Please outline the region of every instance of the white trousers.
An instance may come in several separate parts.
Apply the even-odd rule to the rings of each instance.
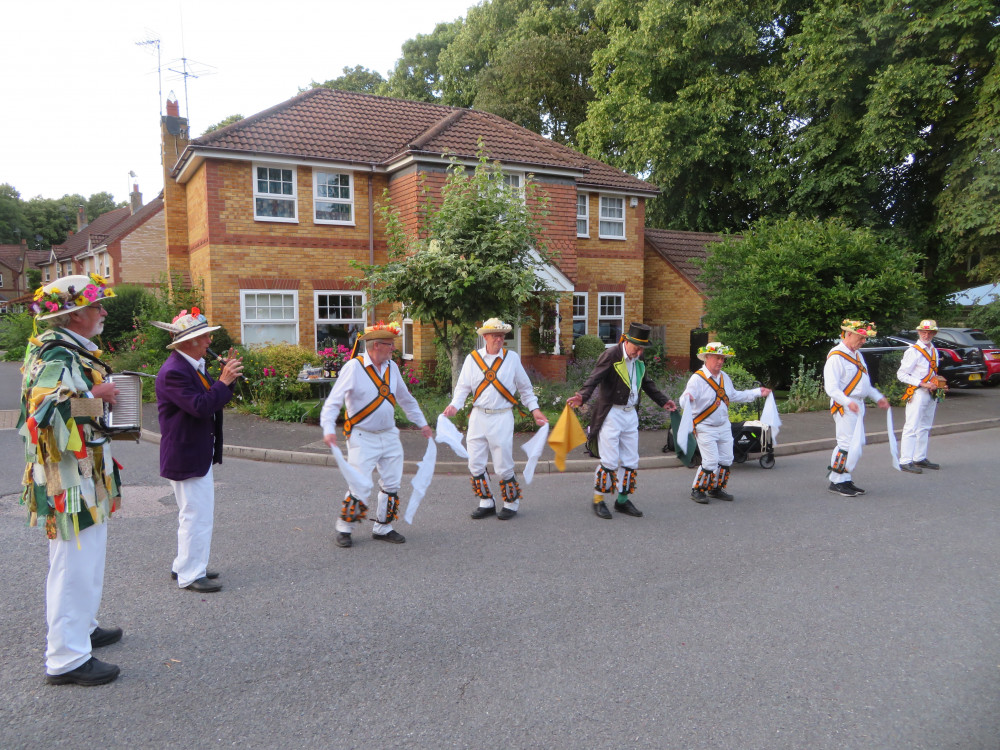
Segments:
[[[513,439],[514,419],[512,408],[488,415],[483,409],[473,407],[470,414],[466,441],[469,455],[468,465],[471,476],[479,476],[486,470],[488,461],[492,455],[494,473],[499,480],[510,480],[514,475]],[[494,503],[493,499],[483,498],[479,502],[480,507],[492,507]],[[520,505],[518,501],[513,503],[504,503],[504,507],[516,511]]]
[[[716,472],[719,466],[731,466],[734,460],[733,449],[733,437],[731,423],[727,422],[717,426],[710,426],[700,425],[695,428],[695,435],[701,457],[701,466],[708,472]],[[698,477],[696,472],[695,483]]]
[[[347,442],[349,463],[365,477],[371,477],[373,471],[378,470],[381,491],[377,493],[377,502],[374,514],[369,511],[368,517],[374,521],[373,533],[381,535],[386,534],[393,530],[391,523],[380,523],[378,519],[386,519],[388,500],[387,493],[399,493],[403,467],[403,451],[397,428],[376,433],[368,432],[355,428]],[[338,517],[336,525],[337,532],[351,533],[358,522],[347,522]],[[350,486],[350,493],[368,505],[369,493]]]
[[[214,518],[214,485],[213,470],[211,466],[206,476],[179,480],[171,480],[178,508],[178,542],[177,555],[173,562],[172,569],[177,575],[179,587],[184,588],[196,580],[205,576],[210,555]]]
[[[616,485],[620,490],[626,473],[617,469],[622,468],[637,469],[639,460],[638,443],[638,416],[634,407],[626,408],[619,406],[612,406],[601,428],[598,438],[598,448],[600,456],[600,465],[616,473],[617,480]]]
[[[101,523],[84,529],[76,540],[49,540],[49,570],[46,585],[46,615],[48,628],[46,658],[46,672],[51,675],[59,675],[73,670],[87,662],[91,656],[90,634],[99,626],[96,617],[102,598],[106,554],[107,524]]]
[[[848,451],[860,414],[852,412],[845,406],[843,415],[835,412],[833,416],[835,424],[837,445],[831,455],[830,466],[834,465],[839,451]],[[838,473],[831,471],[829,475],[829,481],[834,484],[844,483],[852,481],[852,476],[850,472]]]
[[[918,388],[907,402],[905,409],[905,420],[901,442],[899,459],[901,464],[906,464],[927,459],[929,436],[935,415],[937,403],[930,391],[924,388]]]

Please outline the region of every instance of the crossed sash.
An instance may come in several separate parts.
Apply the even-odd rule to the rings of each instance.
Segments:
[[[718,384],[711,378],[707,376],[700,370],[695,373],[703,378],[716,393],[716,398],[712,405],[694,417],[693,424],[695,426],[712,414],[719,407],[721,403],[725,403],[728,408],[729,400],[725,392],[724,381],[724,374],[720,373],[720,381]]]
[[[343,430],[346,437],[350,437],[353,427],[375,412],[386,400],[395,407],[396,401],[388,383],[390,369],[386,368],[386,382],[381,379],[373,365],[368,365],[363,368],[379,391],[374,399],[356,413],[346,417]],[[354,358],[363,363],[363,356],[358,356]]]
[[[855,359],[843,352],[838,350],[834,350],[828,355],[828,359],[835,355],[842,357],[854,365],[858,369],[850,382],[844,389],[845,395],[849,396],[860,382],[862,375],[867,373],[867,369],[862,365],[860,359]],[[844,406],[835,402],[830,409],[831,414],[838,413],[843,416],[844,414]]]
[[[921,379],[921,385],[931,382],[936,376],[938,369],[936,353],[934,357],[922,347],[913,344],[912,348],[916,349],[928,362],[929,367],[927,375]],[[909,400],[920,386],[909,385],[901,398],[904,403]]]
[[[491,385],[496,388],[502,397],[513,405],[517,406],[517,399],[506,389],[497,376],[497,372],[505,360],[508,350],[503,349],[500,356],[495,359],[492,365],[487,366],[477,349],[473,351],[471,355],[473,359],[482,372],[484,378],[473,393],[473,403],[478,400],[485,390]]]

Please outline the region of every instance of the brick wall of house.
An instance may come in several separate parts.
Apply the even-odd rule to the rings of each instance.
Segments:
[[[164,243],[165,231],[165,213],[161,210],[116,243],[118,252],[109,247],[114,261],[114,278],[120,283],[132,283],[150,285],[157,285],[166,271],[166,255]]]
[[[180,126],[179,135],[172,135],[168,130],[169,115],[161,119],[161,142],[163,151],[165,224],[167,263],[169,272],[177,272],[187,277],[189,270],[188,249],[189,245],[187,212],[189,199],[185,185],[177,183],[169,174],[189,141],[186,118],[173,118]]]
[[[671,265],[652,249],[647,248],[645,252],[646,271],[645,278],[645,290],[646,304],[643,322],[652,326],[664,326],[667,357],[672,367],[683,370],[689,368],[690,330],[699,328],[704,310],[704,299],[700,292]]]

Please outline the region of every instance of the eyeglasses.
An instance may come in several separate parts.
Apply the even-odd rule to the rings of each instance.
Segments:
[[[101,302],[93,302],[87,307],[96,309],[100,311],[106,311],[106,309]]]

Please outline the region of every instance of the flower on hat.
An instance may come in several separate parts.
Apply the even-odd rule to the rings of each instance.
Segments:
[[[365,332],[368,333],[376,331],[389,331],[395,336],[400,335],[401,331],[399,324],[392,322],[387,323],[383,321],[379,321],[375,324],[365,328]]]
[[[712,342],[699,348],[697,354],[702,355],[713,354],[723,356],[735,356],[735,350],[728,346],[724,345],[719,342]]]
[[[842,330],[849,330],[865,336],[873,336],[877,335],[876,324],[873,322],[868,322],[857,320],[844,319],[841,324]]]

